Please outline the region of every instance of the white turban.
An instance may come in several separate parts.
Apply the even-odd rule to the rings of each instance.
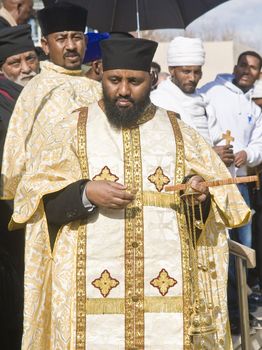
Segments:
[[[168,66],[202,66],[205,62],[205,53],[203,45],[202,40],[198,38],[177,37],[171,41],[168,48],[167,57],[167,62]]]
[[[254,86],[254,89],[252,94],[252,98],[262,98],[262,79],[258,79],[260,80],[257,80]]]

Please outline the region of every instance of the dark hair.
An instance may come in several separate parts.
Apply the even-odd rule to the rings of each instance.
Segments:
[[[42,48],[43,47],[37,46],[36,45],[35,50],[39,60],[40,61],[48,60],[48,56],[47,56]]]
[[[260,71],[261,70],[262,64],[262,58],[257,52],[253,51],[245,51],[241,53],[238,58],[237,63],[238,65],[240,61],[243,56],[247,56],[247,55],[255,57],[259,60]]]
[[[156,62],[152,61],[151,66],[151,68],[153,68],[157,70],[158,72],[158,74],[161,70],[161,66]]]

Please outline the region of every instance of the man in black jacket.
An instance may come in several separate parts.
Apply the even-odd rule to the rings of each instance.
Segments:
[[[30,25],[23,25],[19,26],[6,28],[0,31],[0,145],[1,149],[0,160],[2,163],[2,156],[4,141],[9,121],[15,105],[15,103],[23,88],[29,80],[33,78],[39,71],[39,63],[31,36],[31,29]]]
[[[2,2],[2,6],[0,10],[0,29],[6,28],[7,27],[14,26],[27,23],[27,22],[33,13],[33,0],[3,0]]]

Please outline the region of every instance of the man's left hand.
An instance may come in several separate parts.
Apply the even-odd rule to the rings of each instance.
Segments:
[[[247,160],[247,153],[243,150],[238,152],[235,154],[235,160],[234,162],[235,166],[239,168],[240,167],[246,164]]]

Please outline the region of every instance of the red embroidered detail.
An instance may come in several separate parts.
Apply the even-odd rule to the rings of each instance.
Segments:
[[[177,281],[173,278],[169,276],[168,272],[164,269],[162,269],[159,274],[158,277],[153,279],[150,283],[152,286],[158,288],[159,291],[162,296],[165,296],[168,292],[169,289],[177,284]]]
[[[100,292],[104,298],[107,297],[111,290],[111,289],[116,287],[119,285],[119,281],[111,277],[110,272],[109,274],[108,270],[104,270],[101,274],[100,278],[96,279],[92,282],[92,285],[100,290]]]
[[[115,182],[120,179],[119,178],[119,177],[111,173],[110,168],[106,166],[105,165],[99,174],[94,176],[92,180],[96,181],[101,180],[103,180]]]
[[[157,167],[157,168],[154,174],[149,175],[148,178],[149,181],[154,184],[158,192],[160,192],[163,190],[164,186],[170,182],[170,180],[164,173],[161,167]]]

